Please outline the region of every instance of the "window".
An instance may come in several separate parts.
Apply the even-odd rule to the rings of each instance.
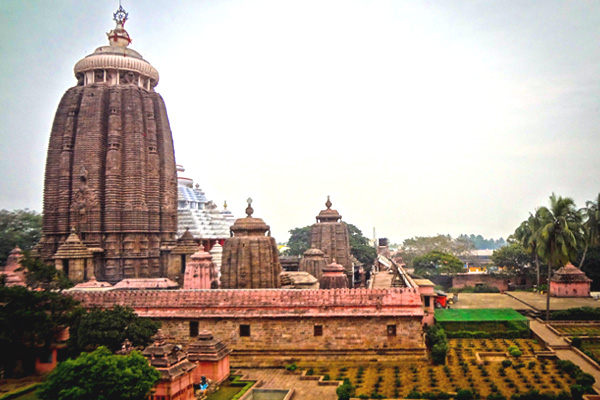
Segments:
[[[186,265],[186,255],[181,255],[181,273],[183,274],[185,273]]]
[[[323,336],[323,326],[321,325],[314,325],[314,336]]]
[[[240,337],[249,337],[250,335],[250,325],[240,325],[239,329]]]
[[[199,332],[199,325],[198,321],[190,321],[189,324],[189,336],[192,337],[197,337]]]
[[[396,327],[396,325],[387,325],[387,335],[390,336],[396,336],[397,332]]]
[[[430,297],[428,296],[424,296],[424,304],[426,308],[430,307]]]

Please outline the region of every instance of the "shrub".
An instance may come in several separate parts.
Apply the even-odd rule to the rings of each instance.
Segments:
[[[314,370],[315,369],[311,368],[307,370],[306,375],[306,376],[310,376],[314,375]]]
[[[535,367],[536,363],[535,361],[530,361],[528,364],[528,369],[533,369]]]
[[[499,393],[490,393],[486,398],[486,400],[506,400],[506,397]]]
[[[579,337],[574,337],[571,339],[572,345],[572,346],[577,348],[580,349],[582,344],[582,339]]]
[[[325,374],[323,377],[323,381],[327,381],[331,380],[331,378],[329,374]]]
[[[296,363],[294,361],[294,363],[286,365],[285,369],[289,371],[295,371],[298,367]]]
[[[521,355],[522,357],[522,352],[518,349],[512,349],[514,350],[510,351],[510,354],[514,357],[518,359]]]
[[[595,379],[591,374],[583,372],[581,372],[577,375],[576,380],[576,384],[579,385],[583,386],[584,388],[589,387],[590,387],[595,383]]]
[[[460,389],[459,391],[458,389],[456,396],[455,395],[455,400],[473,400],[474,398],[473,392],[471,390],[467,389]]]
[[[439,365],[445,364],[448,347],[446,343],[445,342],[443,343],[439,343],[433,346],[432,350],[431,351],[431,356],[434,363],[434,364]]]
[[[504,368],[508,368],[509,367],[512,365],[512,361],[508,359],[506,359],[502,361],[502,365]]]
[[[338,397],[338,400],[348,400],[355,395],[355,387],[351,384],[350,380],[346,378],[345,380],[344,378],[344,383],[336,389],[336,393]]]
[[[571,396],[573,400],[581,400],[583,395],[585,392],[584,388],[580,385],[574,384],[576,385],[571,385],[570,388]]]

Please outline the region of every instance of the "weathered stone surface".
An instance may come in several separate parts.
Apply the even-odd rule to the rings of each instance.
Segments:
[[[422,320],[424,313],[420,294],[416,288],[383,290],[357,289],[323,290],[285,290],[281,289],[241,290],[116,291],[104,292],[70,292],[73,297],[81,301],[84,307],[110,307],[116,304],[131,306],[140,316],[161,320],[164,333],[185,345],[197,338],[191,335],[190,322],[197,323],[198,330],[210,330],[215,338],[220,339],[234,351],[231,356],[238,360],[266,359],[265,364],[301,354],[310,355],[316,358],[361,356],[370,355],[371,359],[378,356],[422,355],[424,347],[422,336]],[[396,325],[397,336],[388,336],[387,325]],[[241,325],[248,325],[249,336],[241,336]],[[323,336],[315,336],[315,325],[322,326]]]
[[[328,196],[326,204],[326,209],[321,211],[317,217],[317,223],[311,226],[311,248],[316,248],[323,251],[326,264],[330,264],[334,261],[343,266],[351,287],[353,276],[353,265],[351,260],[348,229],[345,223],[341,222],[342,216],[335,210],[331,209],[332,204]]]
[[[229,289],[280,288],[280,274],[282,269],[280,264],[278,251],[275,239],[266,234],[270,231],[270,227],[261,219],[252,217],[253,210],[251,206],[251,199],[248,199],[247,217],[238,219],[231,228],[234,236],[226,240],[223,249],[221,273],[221,287]]]
[[[323,272],[323,268],[327,265],[324,255],[323,251],[317,248],[311,248],[304,253],[299,265],[299,270],[307,272],[313,276],[318,280],[322,276]]]
[[[51,259],[69,234],[70,227],[75,227],[84,244],[94,255],[94,274],[98,279],[113,282],[128,278],[165,276],[166,257],[160,253],[173,244],[177,213],[176,205],[177,193],[173,143],[164,101],[154,89],[158,81],[158,74],[136,51],[126,48],[127,40],[116,40],[114,34],[109,46],[103,46],[77,64],[75,70],[79,85],[67,90],[58,107],[50,136],[47,157],[44,190],[43,237],[35,251],[46,260]]]
[[[343,289],[348,288],[348,281],[347,277],[344,273],[344,267],[334,261],[330,264],[323,268],[323,274],[319,280],[319,284],[321,289]]]

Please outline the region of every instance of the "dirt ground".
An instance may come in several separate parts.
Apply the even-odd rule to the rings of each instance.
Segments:
[[[546,309],[546,296],[541,294],[530,292],[510,292],[505,294],[491,293],[460,293],[458,296],[458,302],[451,305],[451,308],[463,309],[474,308],[511,308],[517,310],[529,310],[527,309],[542,311]],[[576,307],[588,306],[593,307],[600,307],[600,302],[591,298],[555,298],[551,297],[550,306],[551,310],[558,310]],[[449,295],[451,299],[453,295]]]

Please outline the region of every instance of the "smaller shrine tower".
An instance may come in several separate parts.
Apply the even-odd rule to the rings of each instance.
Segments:
[[[304,271],[310,274],[318,280],[323,274],[323,269],[326,265],[323,251],[316,248],[312,248],[304,252],[302,259],[301,258],[299,265],[299,271]]]
[[[278,251],[275,239],[270,236],[270,228],[262,219],[251,217],[254,211],[251,205],[252,199],[248,198],[247,217],[238,219],[231,228],[233,236],[226,240],[223,249],[221,273],[221,288],[232,289],[280,288],[280,274],[282,269],[279,260]]]
[[[348,278],[348,282],[353,282],[353,266],[350,254],[349,234],[346,224],[341,221],[342,216],[335,210],[331,209],[332,204],[328,195],[326,205],[326,209],[321,211],[316,218],[317,222],[312,225],[310,235],[311,247],[319,249],[323,251],[326,262],[331,263],[335,260],[344,267],[345,274]]]
[[[319,281],[320,289],[343,289],[348,288],[348,280],[343,266],[336,263],[334,259],[332,263],[323,268],[323,274]]]

